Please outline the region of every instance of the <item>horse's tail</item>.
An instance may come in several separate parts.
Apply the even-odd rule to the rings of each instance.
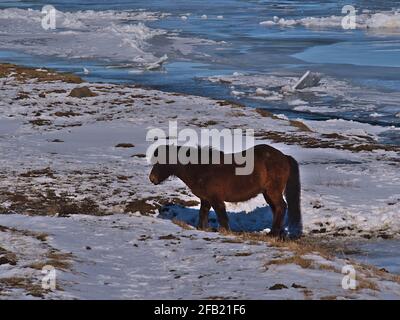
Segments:
[[[299,238],[302,234],[302,223],[300,203],[301,192],[300,175],[298,162],[291,156],[287,156],[290,166],[290,174],[287,183],[285,191],[285,196],[288,207],[288,221],[289,237],[294,238]]]

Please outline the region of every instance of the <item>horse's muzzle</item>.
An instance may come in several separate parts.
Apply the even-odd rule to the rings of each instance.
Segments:
[[[156,185],[159,184],[159,180],[158,179],[154,174],[150,174],[149,178],[152,183]]]

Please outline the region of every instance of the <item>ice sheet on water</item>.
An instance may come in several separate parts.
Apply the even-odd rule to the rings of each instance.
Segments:
[[[370,85],[367,88],[362,85],[342,79],[334,78],[325,74],[319,74],[318,78],[319,82],[317,85],[297,90],[293,89],[302,74],[237,74],[207,77],[207,80],[213,83],[218,83],[222,85],[228,85],[235,88],[230,94],[237,96],[236,92],[241,92],[241,97],[266,101],[270,103],[277,102],[280,107],[284,103],[287,108],[298,111],[310,113],[315,113],[331,115],[344,116],[348,119],[352,114],[357,114],[357,118],[352,119],[358,121],[360,117],[373,123],[379,114],[379,118],[385,117],[391,121],[396,118],[396,113],[399,111],[397,106],[400,99],[399,93],[395,91],[382,93],[379,88],[375,88]]]
[[[159,59],[151,50],[148,41],[157,36],[162,36],[166,34],[165,30],[150,28],[144,23],[162,18],[167,14],[156,12],[134,11],[95,11],[89,10],[85,11],[69,12],[56,11],[56,30],[45,30],[41,24],[43,15],[40,10],[9,8],[0,11],[0,33],[2,37],[0,49],[19,50],[36,55],[50,55],[59,57],[72,58],[101,59],[116,62],[130,62],[134,65],[145,67],[155,62]]]

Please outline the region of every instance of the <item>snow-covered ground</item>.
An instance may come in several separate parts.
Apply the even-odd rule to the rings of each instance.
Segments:
[[[257,143],[267,143],[296,158],[301,165],[303,218],[306,236],[343,239],[352,238],[397,237],[400,230],[398,216],[400,204],[399,148],[379,145],[376,138],[381,128],[368,125],[356,125],[352,121],[299,122],[227,102],[200,97],[169,93],[132,86],[49,81],[54,75],[45,70],[32,71],[3,65],[0,69],[0,151],[0,226],[36,232],[31,234],[7,228],[0,229],[1,247],[17,256],[16,266],[1,264],[0,294],[10,297],[25,297],[24,281],[13,287],[4,278],[26,277],[38,280],[37,269],[23,267],[48,257],[47,251],[52,250],[62,257],[63,271],[59,271],[60,285],[64,290],[43,294],[59,298],[205,298],[209,297],[252,298],[396,298],[400,292],[396,277],[368,268],[357,269],[363,280],[360,289],[353,292],[341,288],[341,267],[348,263],[332,257],[328,261],[317,251],[310,257],[291,248],[284,249],[279,245],[228,240],[236,237],[184,229],[171,223],[173,217],[195,225],[198,201],[180,181],[173,179],[157,187],[148,182],[150,167],[144,155],[150,143],[145,138],[148,129],[157,128],[168,130],[168,121],[178,121],[178,128],[229,128],[254,129]],[[233,230],[241,231],[259,231],[269,227],[271,214],[261,196],[248,202],[228,205]],[[97,96],[78,98],[68,96],[73,88],[87,86]],[[45,241],[37,240],[37,232],[49,234]],[[284,284],[288,289],[268,290],[276,284]]]
[[[388,275],[383,275],[361,267],[357,274],[359,288],[355,290],[342,289],[342,268],[350,262],[344,260],[323,258],[319,253],[299,253],[286,248],[270,246],[266,243],[247,240],[241,241],[232,236],[226,236],[213,232],[202,232],[191,229],[184,229],[166,220],[136,215],[117,215],[98,217],[77,215],[69,218],[41,217],[28,217],[21,215],[7,215],[2,217],[1,224],[21,229],[27,229],[48,234],[47,242],[62,253],[70,253],[71,268],[56,273],[56,281],[59,285],[59,290],[48,293],[51,298],[110,299],[222,299],[309,299],[400,298],[400,285]],[[23,242],[11,231],[0,232],[0,238],[7,248],[17,248],[23,261],[16,266],[2,265],[0,280],[8,276],[31,276],[33,283],[41,284],[41,271],[24,266],[41,260],[37,246],[34,241],[25,240],[23,248],[14,241]],[[15,290],[6,286],[0,293],[3,298],[25,297],[23,289]]]

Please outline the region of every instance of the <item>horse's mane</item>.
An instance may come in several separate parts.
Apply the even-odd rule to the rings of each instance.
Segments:
[[[197,145],[197,150],[201,152],[203,150],[207,151],[211,153],[213,152],[217,152],[223,154],[225,154],[222,151],[215,148],[209,145],[205,146]],[[194,146],[193,148],[195,148]]]
[[[210,156],[214,153],[219,153],[221,157],[225,154],[221,151],[209,145],[205,146],[198,145],[194,146],[176,145],[174,144],[164,144],[166,145],[161,145],[156,148],[151,158],[152,159],[152,163],[154,163],[154,158],[158,156],[160,152],[168,152],[167,156],[171,148],[176,148],[176,152],[178,152],[183,148],[190,152],[190,151],[198,149],[197,150],[197,154],[199,158],[200,160],[200,158],[203,153],[203,152],[207,153],[207,151]]]

